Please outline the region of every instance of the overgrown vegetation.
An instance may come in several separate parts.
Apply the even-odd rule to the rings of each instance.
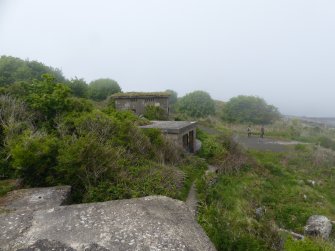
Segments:
[[[119,112],[103,103],[98,104],[87,99],[87,97],[97,100],[105,99],[110,94],[122,91],[117,83],[108,79],[101,79],[96,81],[88,86],[82,79],[66,80],[63,76],[56,78],[49,74],[45,74],[41,77],[15,80],[16,74],[12,77],[14,81],[4,80],[0,102],[0,134],[1,178],[21,178],[25,187],[62,185],[71,185],[73,189],[73,201],[78,202],[87,202],[136,197],[150,195],[165,195],[175,198],[185,199],[187,189],[193,180],[204,172],[205,166],[204,162],[186,154],[157,130],[140,130],[138,125],[148,124],[148,120],[139,118],[129,111]],[[26,67],[31,62],[14,59]],[[151,115],[163,115],[155,110]],[[3,193],[10,190],[4,185]],[[4,58],[6,67],[8,59]],[[5,69],[1,74],[6,75]]]
[[[335,172],[335,153],[319,146],[311,145],[298,145],[283,153],[250,151],[246,152],[241,149],[228,138],[222,137],[223,133],[210,135],[200,131],[199,135],[204,143],[204,150],[199,153],[219,168],[219,173],[208,175],[197,182],[197,186],[201,203],[198,220],[219,250],[335,250],[334,237],[329,241],[309,239],[302,241],[293,241],[284,237],[278,229],[282,228],[303,234],[303,228],[307,220],[311,215],[318,214],[325,215],[331,219],[335,219],[335,198],[333,194],[335,187],[333,179]],[[256,213],[256,208],[265,208],[265,213],[260,219]],[[310,180],[314,180],[316,185],[313,186]]]
[[[280,115],[277,108],[273,106],[266,103],[264,99],[258,97],[250,96],[244,96],[242,95],[237,97],[231,98],[224,106],[222,115],[223,119],[229,122],[247,123],[264,124],[268,124],[278,119],[279,119]]]
[[[209,94],[203,91],[195,91],[186,95],[179,99],[176,105],[177,110],[181,113],[191,117],[199,118],[204,117],[211,115],[215,113],[215,107],[214,102],[211,98]]]
[[[152,105],[147,105],[145,108],[144,114],[143,114],[145,118],[149,119],[150,120],[168,120],[168,115],[165,110],[160,107]]]
[[[121,88],[118,83],[114,80],[106,78],[102,79],[98,79],[91,82],[88,87],[88,97],[96,101],[100,101],[104,100],[112,94],[121,92]]]
[[[33,80],[41,80],[41,76],[44,74],[49,74],[53,76],[59,82],[65,82],[65,79],[62,73],[59,69],[46,66],[40,62],[34,61],[24,60],[17,58],[9,56],[0,56],[0,87],[8,87],[8,86],[22,81],[29,82]]]
[[[297,120],[277,120],[279,116],[278,110],[258,97],[239,96],[226,103],[212,100],[206,92],[196,91],[178,99],[175,91],[167,90],[171,95],[170,100],[176,109],[175,119],[198,118],[202,129],[197,131],[197,136],[202,142],[202,147],[196,156],[188,156],[173,142],[156,129],[141,130],[138,126],[147,124],[149,119],[166,119],[166,115],[159,107],[147,106],[144,118],[139,118],[131,112],[118,112],[113,107],[113,102],[106,99],[111,94],[122,90],[114,80],[100,79],[89,85],[82,79],[66,80],[58,70],[33,61],[25,61],[10,57],[0,57],[0,176],[8,180],[0,180],[0,197],[14,189],[17,183],[14,179],[20,179],[24,187],[62,185],[72,185],[74,202],[89,202],[128,198],[159,194],[185,200],[192,183],[196,180],[200,203],[198,219],[218,250],[335,250],[335,234],[327,241],[307,237],[304,241],[294,241],[279,228],[301,233],[308,217],[318,213],[335,220],[335,135],[334,130],[316,124],[304,123]],[[243,149],[232,139],[235,134],[246,134],[246,128],[250,122],[253,133],[257,133],[258,123],[270,123],[265,128],[266,137],[300,141],[309,144],[298,144],[281,153]],[[217,172],[203,175],[209,163],[217,168]],[[262,216],[255,214],[258,208],[265,209]]]
[[[0,180],[0,197],[4,195],[15,188],[16,186],[16,181],[14,180]]]

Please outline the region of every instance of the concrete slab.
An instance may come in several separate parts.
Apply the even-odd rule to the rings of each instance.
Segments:
[[[165,132],[170,133],[178,134],[183,131],[188,130],[191,128],[196,127],[197,123],[198,122],[182,121],[150,121],[153,123],[149,125],[142,126],[139,128],[154,128],[159,129]]]
[[[64,206],[34,211],[28,210],[27,216],[17,212],[6,214],[0,214],[0,250],[40,250],[141,250],[189,250],[210,251],[215,249],[208,237],[192,216],[188,207],[184,202],[161,196],[151,196],[142,198],[95,203]]]
[[[10,192],[5,196],[0,199],[0,211],[11,211],[34,210],[47,209],[66,204],[66,203],[69,198],[71,190],[71,186],[58,186],[56,187],[36,188],[15,190]]]

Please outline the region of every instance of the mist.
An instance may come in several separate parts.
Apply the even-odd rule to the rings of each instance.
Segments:
[[[232,1],[211,0],[207,1],[193,0],[129,0],[117,1],[113,0],[87,1],[1,0],[0,5],[0,55],[8,55],[42,62],[47,65],[60,68],[67,78],[80,77],[89,82],[98,78],[111,78],[117,80],[124,91],[160,91],[173,88],[180,96],[195,90],[205,90],[215,99],[226,101],[237,95],[253,95],[262,97],[269,103],[278,107],[282,114],[319,117],[335,117],[335,100],[333,96],[335,89],[335,2],[330,0],[284,0],[280,1],[264,0],[236,0]]]

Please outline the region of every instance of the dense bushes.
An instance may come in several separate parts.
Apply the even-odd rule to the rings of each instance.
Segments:
[[[100,104],[99,108],[87,99],[81,97],[88,95],[97,100],[105,99],[100,95],[107,95],[122,90],[115,81],[105,80],[96,81],[86,88],[85,82],[79,78],[66,83],[59,83],[52,75],[43,75],[40,79],[11,83],[1,89],[0,102],[0,137],[1,177],[10,177],[21,178],[24,185],[29,186],[49,186],[62,184],[71,185],[73,189],[73,199],[77,202],[83,201],[88,202],[160,194],[182,199],[184,195],[183,188],[189,185],[188,178],[194,176],[188,167],[188,161],[182,150],[169,140],[158,130],[141,130],[138,125],[148,124],[148,120],[138,117],[131,112],[119,112],[110,107]],[[160,111],[151,109],[149,115],[161,117]],[[198,172],[204,171],[202,165]]]
[[[227,152],[223,145],[219,143],[216,137],[214,136],[209,135],[198,129],[197,132],[197,138],[202,142],[202,146],[199,152],[198,153],[199,156],[205,158],[209,161],[212,162],[215,157],[220,156],[224,157]]]
[[[322,136],[318,138],[318,143],[319,141],[320,145],[326,148],[328,148],[334,150],[335,150],[335,140],[332,139],[325,136]]]
[[[56,129],[44,131],[40,130],[33,132],[29,130],[11,139],[7,147],[9,156],[8,162],[17,176],[23,179],[24,184],[31,186],[44,186],[62,184],[73,185],[73,200],[78,201],[100,201],[110,199],[130,198],[136,196],[143,196],[153,194],[162,194],[176,197],[181,196],[180,191],[185,175],[181,169],[172,165],[182,165],[182,152],[173,143],[169,141],[157,130],[142,131],[136,125],[140,119],[129,112],[123,112],[109,111],[105,113],[99,110],[65,113],[57,118]]]
[[[179,198],[185,198],[184,187],[189,187],[191,181],[199,174],[204,171],[205,165],[197,166],[197,162],[190,164],[188,158],[183,156],[183,152],[174,142],[170,141],[156,129],[141,130],[137,125],[148,122],[139,118],[130,112],[118,112],[112,109],[100,110],[83,110],[79,111],[75,109],[65,112],[60,109],[54,120],[54,127],[44,127],[43,124],[37,128],[26,127],[24,133],[14,134],[7,142],[6,146],[0,149],[8,157],[5,162],[11,175],[22,178],[24,184],[30,186],[46,186],[62,184],[72,185],[73,191],[73,200],[77,202],[83,201],[85,202],[100,201],[158,194]]]
[[[58,147],[58,140],[53,136],[42,133],[35,133],[28,131],[16,139],[18,140],[12,140],[9,144],[9,152],[12,159],[11,163],[16,172],[17,176],[23,179],[25,184],[32,186],[45,186],[53,183],[55,175],[55,170]]]
[[[149,105],[145,107],[144,116],[146,118],[149,120],[167,120],[168,118],[168,116],[165,110],[160,107],[152,105]]]
[[[9,56],[0,56],[0,87],[11,85],[16,82],[24,81],[26,82],[30,82],[35,79],[39,80],[43,79],[40,77],[44,74],[49,74],[53,76],[58,82],[65,82],[65,79],[60,70],[55,68],[49,67],[39,62],[35,61],[24,60],[17,58]]]
[[[82,79],[75,78],[67,82],[67,84],[70,88],[72,92],[73,95],[77,97],[86,98],[88,97],[88,88],[89,88],[87,83]]]
[[[176,105],[178,111],[189,116],[199,118],[204,117],[215,114],[215,107],[214,102],[211,98],[209,94],[203,91],[195,91],[190,93],[179,99]]]
[[[280,115],[277,108],[271,105],[269,105],[262,99],[257,97],[251,96],[241,96],[236,97],[232,98],[224,105],[223,110],[223,116],[222,114],[223,119],[229,122],[249,123],[262,124],[268,124],[272,122],[280,117]]]
[[[94,81],[91,82],[88,87],[88,96],[92,99],[98,101],[104,100],[111,95],[115,93],[121,92],[121,88],[117,82],[111,79],[105,78],[107,79],[98,79]]]
[[[26,104],[20,100],[7,95],[1,95],[0,98],[0,176],[5,177],[12,177],[14,174],[12,170],[12,167],[9,162],[10,157],[9,150],[8,146],[10,141],[14,139],[24,131],[33,128],[32,119],[32,112],[29,111]]]

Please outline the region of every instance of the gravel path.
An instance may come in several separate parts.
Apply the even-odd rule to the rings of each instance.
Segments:
[[[189,208],[191,211],[193,216],[196,217],[197,213],[197,209],[198,203],[197,195],[195,183],[193,183],[190,189],[188,196],[186,200],[186,203]]]
[[[233,139],[234,139],[234,141],[240,144],[244,147],[248,149],[254,149],[264,151],[269,150],[267,151],[280,152],[284,152],[289,150],[289,146],[300,144],[301,144],[301,142],[293,141],[289,141],[277,140],[269,138],[261,138],[254,136],[250,137],[239,135],[235,135]]]
[[[191,211],[193,216],[196,217],[197,213],[198,202],[197,195],[196,187],[194,181],[190,189],[188,196],[186,200],[186,203],[189,208]],[[217,168],[217,167],[210,165],[208,165],[208,170],[206,170],[206,175],[210,173],[216,172]]]

